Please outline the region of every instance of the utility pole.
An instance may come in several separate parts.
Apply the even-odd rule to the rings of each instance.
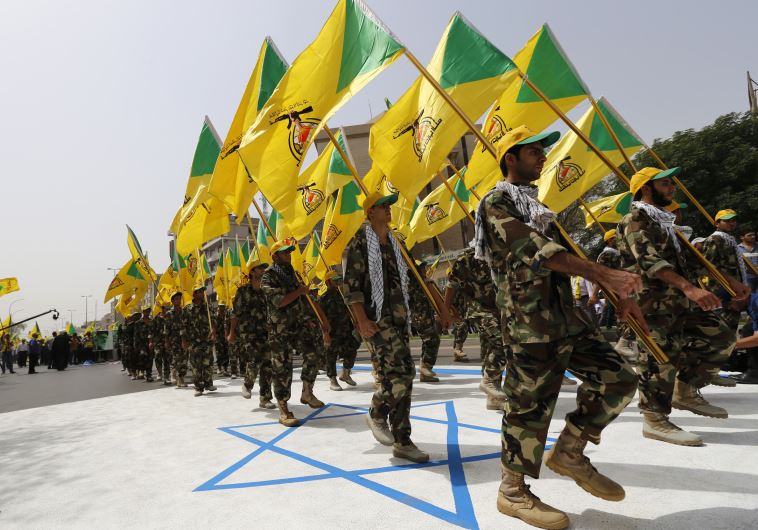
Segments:
[[[750,109],[753,118],[758,118],[758,83],[751,78],[749,71],[747,72],[748,94]]]
[[[93,296],[91,294],[89,295],[81,295],[81,297],[85,299],[85,325],[84,323],[85,328],[87,327],[88,323],[88,299]]]

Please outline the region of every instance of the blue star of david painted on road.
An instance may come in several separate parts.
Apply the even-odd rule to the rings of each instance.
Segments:
[[[332,479],[344,479],[434,517],[464,528],[478,529],[478,525],[465,477],[464,464],[478,461],[500,459],[500,451],[478,455],[462,457],[458,441],[458,429],[468,429],[500,434],[500,429],[486,427],[459,422],[453,400],[416,405],[412,409],[439,405],[445,406],[446,419],[431,418],[412,414],[411,419],[439,424],[447,426],[447,459],[435,460],[420,464],[416,463],[362,469],[350,471],[291,450],[285,449],[277,445],[283,439],[297,432],[297,428],[288,428],[268,442],[238,431],[238,429],[260,426],[278,425],[278,421],[218,428],[221,431],[256,445],[256,449],[206,482],[197,487],[194,491],[204,491],[249,488]],[[439,466],[448,466],[455,511],[445,509],[369,479],[370,475],[411,470]],[[272,452],[311,466],[322,472],[312,475],[248,482],[220,484],[219,483],[266,451]],[[369,409],[347,405],[330,403],[315,411],[302,420],[302,424],[313,421],[366,414]],[[329,409],[345,409],[349,411],[342,414],[319,416]]]

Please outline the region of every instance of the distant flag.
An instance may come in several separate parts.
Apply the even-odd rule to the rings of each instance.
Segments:
[[[37,322],[36,321],[33,327],[28,333],[27,338],[32,339],[34,334],[36,334],[38,339],[43,337],[43,336]]]
[[[140,282],[149,282],[149,278],[143,272],[145,267],[140,267],[138,262],[131,258],[116,274],[110,283],[104,297],[103,303],[107,302],[111,299],[117,296],[132,292],[136,284]]]
[[[588,208],[601,223],[618,224],[621,220],[630,210],[632,200],[632,196],[631,192],[625,192],[620,194],[606,197],[593,201],[587,204]],[[586,227],[589,228],[596,224],[589,212],[585,211],[585,217]]]
[[[127,225],[127,244],[131,254],[132,258],[140,272],[143,276],[152,280],[156,280],[157,276],[153,269],[150,266],[145,253],[143,251],[134,231]]]
[[[17,278],[13,277],[9,277],[11,278],[6,278],[0,279],[0,297],[15,291],[18,291],[19,289]]]

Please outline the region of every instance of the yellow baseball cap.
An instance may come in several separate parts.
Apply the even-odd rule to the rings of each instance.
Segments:
[[[368,210],[373,207],[378,206],[397,203],[398,198],[398,194],[394,193],[389,195],[385,195],[377,191],[369,194],[363,201],[362,206],[366,215],[368,214]]]
[[[290,252],[295,249],[294,245],[289,238],[285,238],[278,241],[273,244],[270,249],[271,254],[279,252]]]
[[[497,161],[499,162],[508,150],[517,145],[527,145],[532,143],[541,142],[544,148],[550,146],[557,142],[560,137],[560,132],[556,131],[542,133],[535,135],[527,126],[523,125],[511,130],[504,134],[502,138],[496,144],[497,154]]]
[[[732,209],[725,209],[717,212],[715,219],[715,221],[724,220],[728,220],[732,219],[737,216],[737,212]]]
[[[616,237],[617,233],[616,229],[610,229],[604,233],[603,239],[607,242],[611,239]]]
[[[656,180],[677,175],[681,172],[681,167],[674,167],[666,170],[662,170],[658,168],[649,167],[645,167],[633,175],[630,182],[630,190],[633,196],[648,182],[652,180]]]

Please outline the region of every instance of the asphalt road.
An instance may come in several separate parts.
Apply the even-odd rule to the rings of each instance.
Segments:
[[[8,374],[0,375],[0,413],[46,406],[156,389],[172,390],[159,383],[146,383],[142,380],[131,381],[121,369],[121,363],[106,362],[88,366],[70,366],[65,371],[49,370],[45,366],[37,368],[37,374],[27,375],[27,368],[16,368],[16,374]],[[479,366],[479,345],[478,336],[470,335],[463,348],[472,362],[456,365],[462,367],[475,368]],[[443,336],[438,359],[438,365],[452,365],[452,338]],[[414,338],[411,342],[412,356],[418,361],[420,354],[420,339]],[[362,347],[358,353],[357,364],[366,364],[370,362],[368,352]],[[300,366],[300,360],[297,356],[294,360],[295,367]]]

